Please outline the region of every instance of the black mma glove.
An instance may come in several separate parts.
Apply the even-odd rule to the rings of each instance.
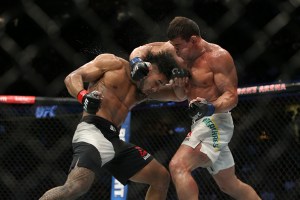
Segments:
[[[90,114],[94,114],[99,110],[101,102],[100,96],[98,91],[93,91],[90,93],[89,93],[85,90],[83,90],[78,93],[77,98],[80,103],[83,104],[83,108],[86,112]]]
[[[205,100],[201,100],[203,101],[196,101],[190,104],[188,109],[188,113],[191,118],[195,121],[205,116],[210,116],[214,113],[215,109],[214,105],[210,103],[209,103]]]
[[[136,57],[131,60],[130,59],[131,76],[132,80],[137,81],[138,81],[142,79],[146,76],[148,75],[149,71],[148,64],[141,59],[142,58]]]
[[[189,71],[185,70],[186,69],[174,68],[172,71],[172,75],[171,77],[172,79],[177,78],[190,77]]]

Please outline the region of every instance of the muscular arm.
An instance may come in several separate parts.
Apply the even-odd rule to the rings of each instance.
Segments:
[[[166,51],[167,49],[165,47],[166,42],[155,42],[151,43],[145,44],[136,48],[132,51],[130,55],[129,60],[133,59],[135,57],[141,57],[139,58],[144,59],[146,56],[148,52],[152,52],[153,54],[157,53],[161,51]]]
[[[154,93],[149,96],[148,97],[148,98],[157,100],[162,101],[177,101],[177,102],[186,100],[187,98],[186,93],[184,88],[184,84],[189,80],[186,78],[182,79],[174,80],[172,85],[166,85],[161,87],[159,91]],[[152,42],[154,43],[149,43],[138,47],[133,50],[130,55],[129,59],[133,59],[135,57],[140,57],[141,59],[145,58],[147,54],[149,51],[154,54],[156,54],[160,52],[165,51],[172,54],[174,58],[180,66],[183,66],[183,60],[179,57],[177,56],[174,48],[171,44],[170,42]]]
[[[147,45],[142,45],[144,46],[140,46],[134,49],[131,53],[129,57],[129,60],[133,59],[135,57],[140,57],[142,59],[146,57],[147,52],[151,51],[151,46]]]
[[[187,99],[186,93],[184,90],[183,86],[177,86],[169,84],[162,86],[158,91],[148,96],[149,99],[152,99],[160,101],[174,101],[179,102],[183,101]]]
[[[84,89],[84,87],[83,83],[86,82],[92,82],[97,80],[103,76],[105,72],[109,71],[110,70],[114,70],[121,67],[121,61],[118,60],[114,55],[110,54],[102,54],[98,56],[93,60],[85,64],[79,68],[72,72],[66,77],[64,81],[69,93],[74,97],[76,98],[78,93],[82,90]]]
[[[234,108],[237,104],[238,103],[237,84],[238,81],[237,78],[236,70],[233,59],[227,51],[223,50],[218,57],[214,59],[212,69],[214,73],[214,81],[218,90],[221,95],[214,101],[213,100],[213,104],[215,107],[215,112],[225,112],[229,111]]]
[[[178,63],[179,65],[184,67],[186,65],[182,64],[185,62],[181,58],[177,56],[175,49],[172,44],[168,41],[166,42],[156,42],[145,44],[134,49],[131,53],[129,57],[129,60],[133,59],[135,57],[139,57],[142,59],[144,59],[149,51],[154,54],[164,51],[172,54],[174,58]]]

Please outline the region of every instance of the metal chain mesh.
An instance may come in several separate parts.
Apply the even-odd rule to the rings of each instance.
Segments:
[[[212,1],[204,0],[167,0],[163,1],[119,0],[106,1],[102,0],[53,0],[49,1],[37,0],[26,0],[14,1],[2,0],[0,8],[0,81],[0,94],[25,94],[45,96],[67,96],[63,81],[64,77],[73,70],[90,60],[100,53],[105,52],[113,53],[127,59],[130,52],[137,46],[154,41],[166,41],[166,28],[170,20],[175,16],[181,15],[191,18],[199,24],[203,37],[209,41],[217,43],[229,51],[235,60],[241,85],[262,83],[281,80],[285,82],[300,79],[299,74],[300,40],[299,11],[300,0],[281,0],[271,1],[249,0],[216,0]]]
[[[53,0],[49,1],[39,0],[2,0],[0,6],[0,94],[27,94],[41,96],[69,96],[62,81],[66,75],[81,65],[103,52],[113,53],[127,59],[130,52],[136,47],[148,42],[166,40],[165,31],[169,21],[175,16],[182,15],[193,19],[199,24],[203,37],[209,41],[219,44],[231,53],[236,63],[240,86],[261,82],[299,80],[300,33],[300,0],[276,0],[272,1],[250,0],[166,0],[162,1],[154,0],[149,1],[133,0]],[[80,118],[81,106],[55,104],[43,105],[8,105],[0,104],[0,138],[1,144],[0,159],[0,191],[1,199],[36,199],[45,191],[51,187],[63,184],[71,159],[71,137]],[[236,129],[231,145],[237,166],[237,174],[241,179],[254,186],[264,199],[299,199],[299,148],[299,95],[243,98],[233,113]],[[173,105],[164,108],[158,105],[150,110],[141,106],[133,111],[132,141],[144,147],[166,166],[189,128],[189,122],[183,105]],[[195,174],[203,199],[229,199],[225,195],[219,192],[206,170],[195,170]],[[109,199],[111,177],[104,172],[91,191],[81,199]],[[142,199],[147,186],[130,184],[129,191],[129,199]],[[176,199],[174,187],[171,185],[168,196],[170,200]]]
[[[55,186],[64,184],[72,157],[71,141],[76,126],[80,119],[82,109],[80,105],[72,103],[53,103],[43,105],[0,104],[0,137],[1,143],[0,160],[0,194],[3,199],[14,199],[23,200],[36,199],[49,189]],[[300,198],[300,147],[299,129],[300,111],[300,96],[296,93],[279,95],[267,95],[247,97],[240,97],[240,103],[232,112],[235,124],[235,132],[230,145],[236,164],[236,173],[239,178],[253,186],[263,199],[279,199],[294,200]],[[130,142],[134,143],[146,149],[159,161],[166,167],[183,139],[190,129],[190,121],[186,112],[186,103],[163,103],[154,102],[141,104],[132,111],[131,132]],[[192,173],[199,186],[200,197],[207,200],[216,199],[231,199],[221,192],[206,169],[199,168]],[[103,171],[97,179],[91,190],[80,199],[110,199],[111,177],[107,172]],[[148,186],[143,184],[129,183],[128,200],[143,199]],[[176,200],[177,196],[173,184],[170,184],[167,200]]]

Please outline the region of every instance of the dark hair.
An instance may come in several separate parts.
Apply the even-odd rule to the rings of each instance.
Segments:
[[[195,35],[197,36],[201,36],[199,26],[192,20],[188,18],[184,17],[175,17],[169,24],[169,26],[167,32],[167,36],[169,40],[176,39],[174,38],[180,37],[185,40],[187,41],[189,40],[191,36]]]
[[[154,54],[149,51],[146,56],[143,60],[152,64],[156,64],[158,67],[159,72],[163,73],[169,81],[171,78],[172,74],[172,70],[175,68],[179,68],[177,63],[172,55],[173,54],[167,53],[169,52],[162,51],[156,54]]]

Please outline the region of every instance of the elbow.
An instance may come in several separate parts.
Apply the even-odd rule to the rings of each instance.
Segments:
[[[235,108],[238,104],[238,95],[236,92],[233,97],[233,101],[232,106],[233,104],[232,108]]]
[[[237,107],[238,103],[238,101],[237,101],[233,103],[232,109],[236,107]]]
[[[64,82],[65,85],[68,89],[68,86],[71,81],[71,74],[69,74],[69,75],[65,77]]]
[[[64,82],[65,85],[68,90],[71,88],[74,83],[75,82],[77,81],[74,81],[78,79],[77,75],[78,76],[77,74],[72,72],[73,73],[71,73],[65,77]]]

